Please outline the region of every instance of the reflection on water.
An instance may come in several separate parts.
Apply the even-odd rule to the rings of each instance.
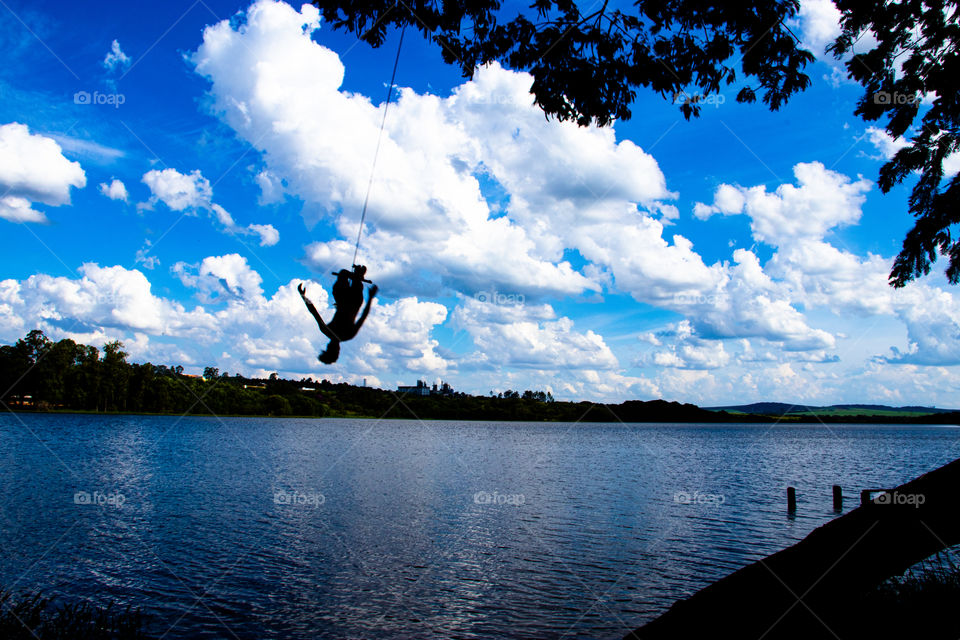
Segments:
[[[0,421],[0,586],[39,590],[66,598],[106,598],[145,609],[154,632],[167,638],[358,637],[618,637],[664,610],[670,603],[741,566],[793,542],[833,517],[830,486],[841,483],[847,495],[846,510],[855,507],[860,487],[894,485],[956,458],[959,430],[945,427],[656,425],[237,419],[7,414]],[[797,517],[786,518],[785,489],[798,487]]]

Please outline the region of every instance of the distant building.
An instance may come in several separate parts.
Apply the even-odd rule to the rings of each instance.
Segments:
[[[431,387],[425,382],[421,380],[414,386],[398,386],[398,392],[403,393],[408,393],[423,396],[435,395],[452,396],[454,392],[453,388],[447,383],[441,381],[440,387],[435,383]]]
[[[426,396],[430,395],[430,389],[425,381],[418,380],[416,386],[398,386],[398,393],[409,393],[415,395]]]
[[[439,390],[437,384],[434,384],[431,391],[431,395],[438,395],[449,396],[453,395],[454,391],[452,387],[447,383],[442,381]]]

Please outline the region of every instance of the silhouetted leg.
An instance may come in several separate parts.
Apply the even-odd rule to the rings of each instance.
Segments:
[[[338,338],[324,321],[311,301],[307,297],[301,290],[301,296],[308,310],[315,319],[321,332],[327,337],[332,340],[338,340]]]
[[[322,333],[332,341],[340,342],[336,335],[323,320],[313,307],[313,305],[309,304],[310,309],[314,316]]]

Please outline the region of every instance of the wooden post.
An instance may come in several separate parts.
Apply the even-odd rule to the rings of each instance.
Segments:
[[[842,511],[843,498],[842,493],[842,489],[840,485],[833,485],[833,507],[834,511],[838,512]]]
[[[794,487],[788,487],[787,492],[788,512],[796,512],[796,491]]]

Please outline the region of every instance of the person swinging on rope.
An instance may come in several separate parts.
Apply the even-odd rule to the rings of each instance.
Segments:
[[[378,292],[377,284],[372,285],[363,311],[358,320],[356,316],[363,304],[363,283],[371,281],[364,279],[366,267],[362,265],[353,265],[353,272],[343,269],[333,273],[337,278],[332,288],[336,311],[330,323],[325,323],[313,304],[306,296],[304,283],[298,284],[298,290],[307,308],[316,320],[321,331],[330,341],[326,349],[317,356],[323,364],[332,364],[337,361],[340,350],[340,343],[354,338],[368,316],[373,298]]]
[[[368,316],[373,297],[377,295],[378,288],[375,284],[371,286],[366,304],[358,321],[356,317],[363,303],[363,283],[371,281],[363,279],[367,268],[362,265],[353,264],[353,273],[343,269],[333,274],[338,277],[332,288],[336,312],[329,324],[325,323],[310,300],[306,297],[304,283],[298,284],[298,290],[306,306],[315,319],[322,333],[330,339],[328,346],[317,358],[323,363],[332,364],[338,360],[341,342],[354,338]],[[386,100],[384,107],[365,198],[363,203],[353,260],[356,261],[368,205],[387,114],[392,98],[405,28],[401,32]]]

